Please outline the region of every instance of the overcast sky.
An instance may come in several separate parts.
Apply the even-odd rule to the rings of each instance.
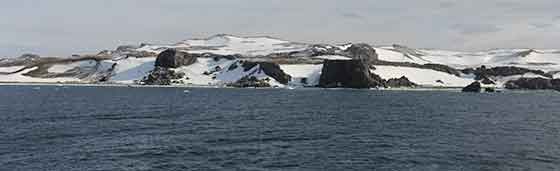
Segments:
[[[46,55],[69,55],[75,53],[96,52],[103,49],[113,49],[120,44],[137,44],[141,42],[160,43],[172,43],[189,38],[200,38],[219,33],[226,33],[240,35],[269,35],[299,42],[324,43],[364,42],[379,45],[398,43],[413,47],[450,49],[457,50],[479,50],[483,49],[527,47],[538,48],[560,48],[557,45],[560,40],[560,0],[365,0],[182,0],[2,0],[0,7],[0,56],[13,56],[28,52]]]

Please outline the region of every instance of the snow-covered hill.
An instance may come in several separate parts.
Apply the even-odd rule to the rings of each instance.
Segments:
[[[171,69],[182,74],[183,78],[174,80],[173,84],[204,86],[223,86],[236,82],[245,77],[254,77],[258,79],[267,79],[271,86],[283,87],[288,86],[292,87],[315,86],[319,84],[324,60],[348,60],[353,58],[351,53],[348,49],[354,44],[334,45],[297,43],[266,36],[260,37],[243,37],[222,34],[203,39],[191,39],[172,44],[159,45],[155,44],[128,45],[119,47],[114,50],[101,52],[89,58],[70,57],[66,58],[46,58],[27,55],[17,58],[0,59],[0,82],[95,83],[130,84],[139,84],[155,67],[155,62],[158,54],[168,49],[174,49],[196,55],[198,58],[194,64]],[[446,71],[451,69],[435,68],[424,64],[441,64],[459,72],[464,69],[477,68],[483,65],[487,68],[505,66],[512,66],[538,71],[560,78],[560,50],[514,49],[499,49],[477,52],[464,52],[430,49],[416,49],[400,45],[390,46],[373,46],[379,62],[373,64],[371,72],[378,75],[383,79],[399,78],[405,76],[411,81],[422,86],[453,87],[461,87],[471,83],[480,75],[466,72],[456,73]],[[251,68],[237,67],[233,65],[242,65],[244,61],[267,62],[280,64],[280,69],[292,78],[287,84],[280,83],[271,76],[266,74],[263,68],[257,65]],[[491,78],[500,87],[509,80],[525,77],[543,77],[544,74],[539,74],[523,72],[515,75],[498,75]],[[76,59],[74,60],[59,60],[61,59]]]

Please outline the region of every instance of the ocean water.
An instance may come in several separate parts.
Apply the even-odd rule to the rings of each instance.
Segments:
[[[146,88],[106,87],[14,86],[0,86],[0,170],[14,171],[19,170],[272,170],[560,170],[560,93],[550,91],[536,92],[508,92],[492,94],[477,94],[442,91],[394,91],[305,89],[299,90],[269,89]]]

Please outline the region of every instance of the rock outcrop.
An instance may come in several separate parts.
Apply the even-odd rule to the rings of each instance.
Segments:
[[[377,60],[372,62],[373,65],[384,65],[391,66],[410,67],[423,69],[427,69],[448,73],[457,76],[461,76],[461,72],[458,70],[452,67],[440,64],[435,64],[431,63],[425,64],[419,64],[407,62],[395,62],[379,60]]]
[[[228,86],[233,87],[243,88],[252,87],[271,87],[271,85],[269,83],[270,80],[266,79],[259,79],[253,76],[247,77],[248,76],[244,77],[234,83],[228,84]]]
[[[186,52],[181,51],[174,49],[167,49],[159,54],[156,59],[155,64],[156,67],[174,68],[178,68],[178,67],[191,65],[197,61],[196,57]]]
[[[463,69],[462,72],[466,74],[474,74],[476,80],[483,80],[484,78],[499,77],[504,77],[516,75],[522,75],[527,73],[531,73],[549,78],[552,78],[552,75],[540,70],[535,70],[524,68],[512,66],[502,66],[498,67],[488,68],[485,66],[481,66],[481,67],[474,69],[473,68]]]
[[[228,55],[223,55],[211,53],[204,53],[200,54],[191,54],[191,55],[196,57],[197,58],[212,58],[214,61],[218,61],[223,59],[228,60],[235,60],[241,58],[243,58],[243,56],[238,54]]]
[[[480,79],[480,82],[483,84],[490,85],[494,85],[496,84],[495,81],[491,80],[493,79],[488,78],[488,76],[482,75]]]
[[[397,88],[398,87],[414,87],[418,86],[407,78],[408,77],[403,76],[399,78],[393,78],[386,81],[386,86],[389,87]]]
[[[555,79],[535,78],[520,78],[516,80],[512,80],[505,83],[505,88],[510,89],[517,89],[536,90],[545,90],[549,89],[556,90],[560,91],[560,79]]]
[[[459,77],[460,76],[461,76],[460,72],[456,69],[452,67],[445,65],[440,64],[426,63],[428,64],[424,64],[418,68],[429,69],[442,72],[448,73]]]
[[[477,93],[481,92],[482,88],[480,82],[476,81],[467,86],[462,89],[462,92],[477,92]]]
[[[291,82],[291,76],[287,74],[281,69],[279,65],[274,63],[268,62],[259,62],[243,61],[242,60],[241,65],[244,69],[245,73],[246,72],[258,66],[260,70],[266,74],[267,75],[273,78],[277,81],[282,84],[287,84],[290,80]]]
[[[483,90],[488,93],[492,93],[496,92],[496,89],[491,87],[487,87]]]
[[[362,60],[355,59],[353,60],[325,60],[323,65],[322,72],[319,83],[319,87],[328,88],[334,88],[338,87],[347,88],[362,88],[381,87],[385,87],[384,82],[380,77],[370,72],[369,64]]]
[[[341,55],[351,57],[352,59],[361,60],[367,63],[368,64],[374,61],[378,60],[378,55],[373,47],[372,47],[368,44],[362,43],[358,43],[360,44],[353,44],[349,47],[343,51]]]
[[[170,85],[175,81],[173,80],[181,79],[185,77],[185,74],[183,73],[176,72],[169,68],[163,67],[155,67],[151,72],[140,81],[140,84],[151,85]]]

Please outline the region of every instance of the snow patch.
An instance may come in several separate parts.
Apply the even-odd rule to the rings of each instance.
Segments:
[[[463,87],[473,82],[474,80],[468,78],[458,77],[454,75],[443,72],[427,69],[423,69],[408,67],[384,66],[375,66],[376,70],[371,71],[384,79],[399,78],[405,76],[411,81],[417,84],[425,86],[433,86],[456,87]]]
[[[126,84],[132,84],[141,79],[154,69],[155,61],[156,58],[129,58],[121,60],[114,62],[117,64],[115,69],[114,74],[109,81],[117,83]]]
[[[314,86],[319,84],[320,76],[322,72],[322,69],[323,65],[321,64],[315,64],[317,65],[309,64],[296,64],[292,65],[280,65],[280,68],[286,73],[291,76],[292,76],[292,80],[289,84],[289,85],[298,86]],[[307,83],[306,85],[302,84],[302,79],[303,79],[305,78]]]
[[[343,56],[335,55],[327,55],[323,56],[317,56],[312,58],[317,59],[333,60],[350,60],[353,58]]]

